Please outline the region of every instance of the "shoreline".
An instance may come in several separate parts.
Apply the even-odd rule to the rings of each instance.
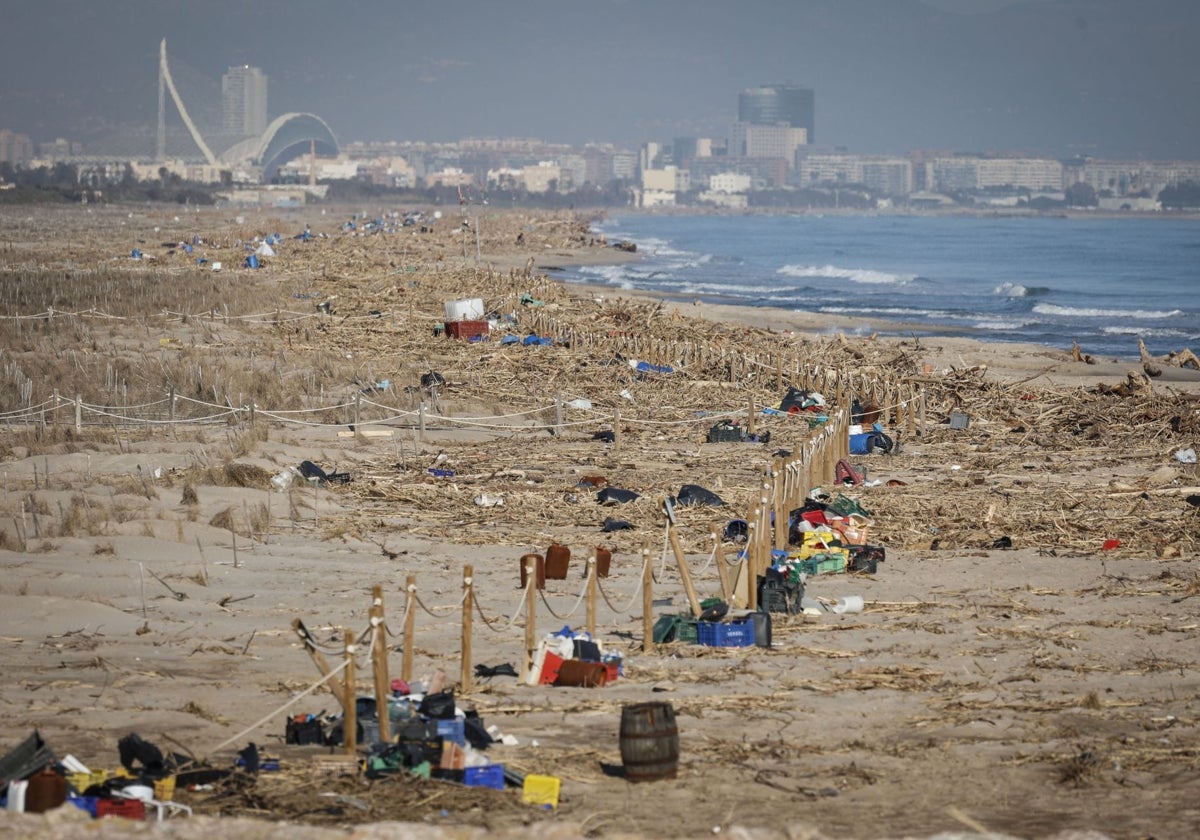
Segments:
[[[534,258],[533,267],[564,287],[573,297],[592,299],[628,299],[662,303],[667,311],[690,317],[825,339],[841,334],[858,338],[872,337],[897,346],[929,346],[941,348],[932,365],[939,370],[985,366],[1000,378],[1025,379],[1032,375],[1054,385],[1080,384],[1089,388],[1125,378],[1128,373],[1141,371],[1141,362],[1136,356],[1094,359],[1092,364],[1074,361],[1069,351],[1035,343],[991,339],[983,332],[967,327],[958,328],[909,323],[880,318],[865,323],[862,319],[792,310],[779,307],[714,303],[687,296],[566,279],[560,274],[572,268],[630,264],[640,261],[640,254],[621,251],[610,244],[603,248],[557,249]],[[1200,392],[1200,371],[1163,364],[1162,374],[1155,381],[1190,392]],[[497,257],[493,263],[502,268],[516,264],[511,258]]]

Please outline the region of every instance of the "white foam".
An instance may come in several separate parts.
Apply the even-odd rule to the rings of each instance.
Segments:
[[[1168,311],[1120,310],[1066,307],[1052,304],[1036,304],[1032,311],[1037,314],[1071,317],[1157,319],[1176,317],[1183,314],[1182,310],[1176,309]]]
[[[776,272],[789,277],[841,279],[863,284],[882,285],[904,285],[916,279],[915,275],[899,275],[867,269],[857,269],[843,268],[831,265],[822,266],[786,265]]]
[[[1000,296],[1011,298],[1019,298],[1028,296],[1029,290],[1023,285],[1011,283],[1004,283],[993,289],[993,294]]]

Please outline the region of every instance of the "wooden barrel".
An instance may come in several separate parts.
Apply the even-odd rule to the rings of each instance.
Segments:
[[[676,778],[679,753],[679,741],[673,706],[664,702],[648,702],[623,707],[620,728],[620,749],[626,777],[631,783]]]
[[[550,545],[545,554],[545,579],[566,580],[568,572],[570,559],[570,548],[564,545],[555,543]]]
[[[544,590],[546,577],[545,566],[545,560],[543,556],[535,553],[531,553],[522,556],[520,560],[520,585],[521,589],[525,589],[527,582],[527,565],[533,564],[536,581],[535,588]]]

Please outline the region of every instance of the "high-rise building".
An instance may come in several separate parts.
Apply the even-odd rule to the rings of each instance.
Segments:
[[[738,96],[738,122],[759,125],[775,125],[784,124],[793,128],[805,128],[808,145],[815,143],[815,96],[813,90],[794,85],[773,85],[744,89]]]
[[[249,137],[263,134],[267,126],[267,98],[268,78],[260,68],[244,65],[230,68],[222,78],[222,95],[223,129],[225,133]]]

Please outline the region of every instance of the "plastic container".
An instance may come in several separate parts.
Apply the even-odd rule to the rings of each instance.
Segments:
[[[445,325],[446,334],[450,337],[471,340],[480,339],[489,334],[489,325],[487,321],[462,320],[458,321],[447,321]]]
[[[524,555],[520,558],[520,588],[524,590],[527,585],[527,565],[533,563],[536,583],[535,585],[537,589],[545,589],[546,573],[545,559],[541,554],[532,553]]]
[[[598,578],[608,578],[610,574],[611,562],[612,555],[610,550],[600,546],[595,547],[596,569],[596,574]]]
[[[755,644],[755,632],[753,622],[747,619],[726,623],[714,622],[698,622],[698,641],[700,645],[719,647],[747,647]]]
[[[463,720],[455,718],[455,719],[436,720],[437,734],[442,737],[444,742],[452,742],[461,746],[465,744],[465,725]]]
[[[570,659],[562,662],[554,685],[559,686],[584,687],[604,687],[607,682],[607,667],[601,662],[586,662],[574,659]]]
[[[553,685],[558,678],[560,669],[564,662],[563,658],[550,651],[545,651],[539,679],[539,684],[546,685]]]
[[[463,781],[467,787],[482,787],[500,790],[504,790],[504,764],[490,764],[479,767],[465,767]]]
[[[472,298],[448,301],[444,302],[445,322],[470,321],[479,321],[483,319],[485,314],[483,300],[479,298]]]
[[[113,799],[101,798],[96,801],[96,816],[100,818],[108,816],[113,816],[136,820],[145,820],[145,803],[139,799],[111,798]]]
[[[690,644],[696,644],[698,641],[698,626],[699,622],[689,614],[685,614],[680,616],[675,626],[675,633],[674,640],[680,642]]]
[[[570,550],[567,546],[555,543],[549,546],[545,555],[545,579],[565,580],[568,574],[570,559]]]
[[[528,804],[544,807],[557,808],[561,787],[561,780],[557,777],[533,774],[529,774],[524,778],[522,793],[522,801]]]

